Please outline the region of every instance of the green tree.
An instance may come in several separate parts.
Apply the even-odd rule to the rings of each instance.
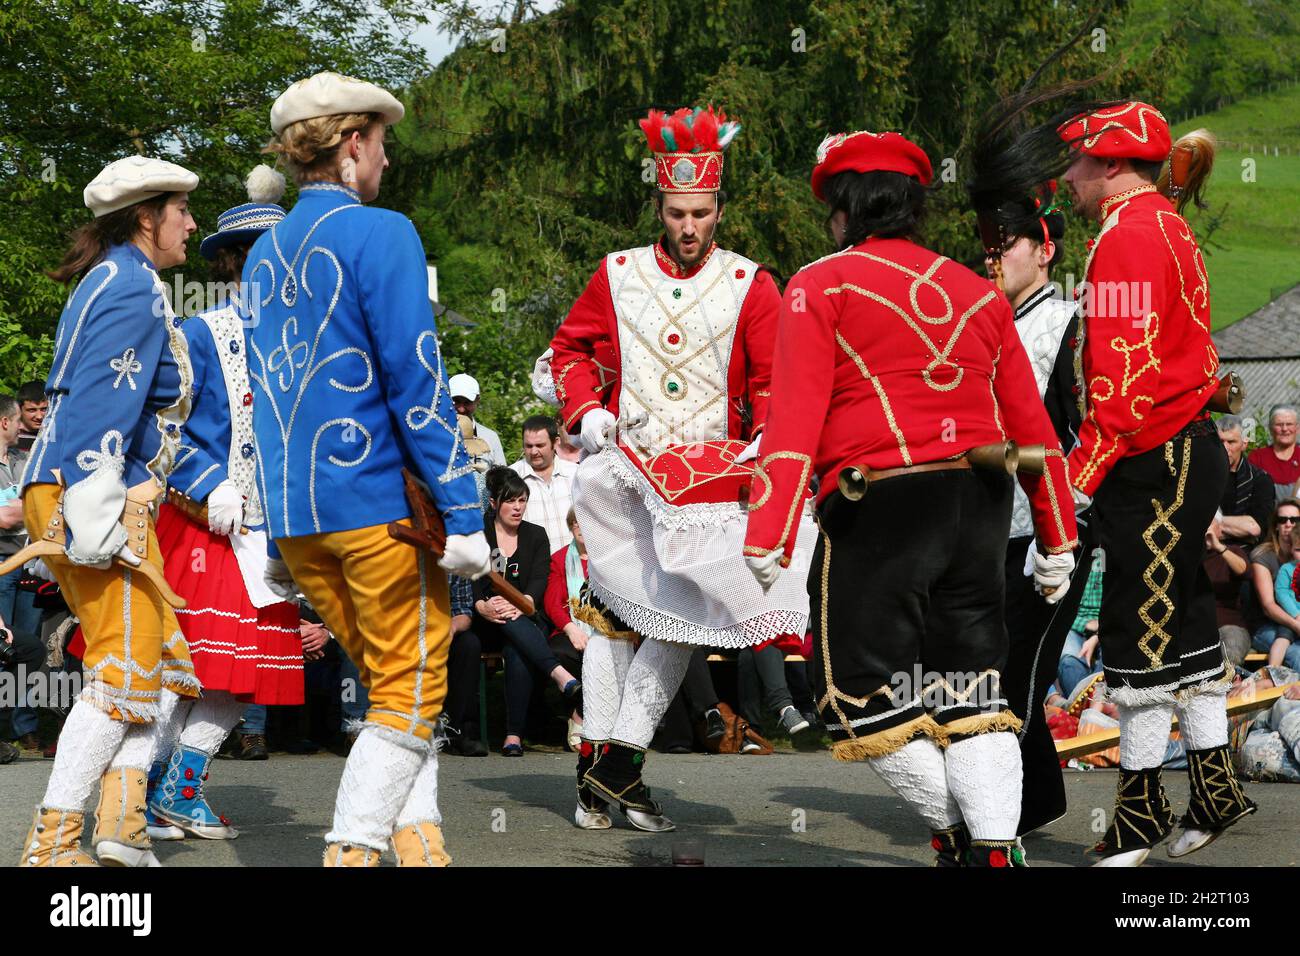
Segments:
[[[290,82],[328,68],[399,88],[428,70],[424,53],[406,37],[438,5],[422,0],[355,3],[350,0],[10,0],[0,8],[0,189],[6,202],[6,230],[0,248],[0,386],[11,390],[21,379],[45,376],[51,352],[50,337],[68,292],[41,274],[59,261],[69,231],[90,216],[81,201],[81,190],[108,161],[137,152],[178,161],[201,175],[191,205],[202,233],[212,229],[220,211],[244,200],[242,182],[269,138],[269,105]],[[207,271],[194,243],[185,276],[205,280]]]

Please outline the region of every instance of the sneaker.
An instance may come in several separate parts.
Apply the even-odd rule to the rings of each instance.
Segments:
[[[759,744],[747,739],[740,747],[739,753],[744,754],[759,752],[763,749]]]
[[[236,759],[251,761],[267,760],[269,756],[266,744],[265,734],[239,734],[239,749],[236,755]]]
[[[788,704],[778,715],[782,727],[790,736],[808,729],[810,724],[796,708]]]
[[[706,739],[711,741],[719,739],[725,734],[726,728],[725,722],[718,708],[711,708],[705,712]]]
[[[18,760],[20,755],[20,749],[5,741],[0,741],[0,764],[6,764],[14,762]]]

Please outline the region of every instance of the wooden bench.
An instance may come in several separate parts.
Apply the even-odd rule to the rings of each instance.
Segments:
[[[1069,759],[1097,752],[1117,745],[1120,740],[1119,728],[1110,728],[1096,733],[1057,740],[1055,743],[1058,759]],[[1228,699],[1227,712],[1230,717],[1265,709],[1283,697],[1286,690],[1299,684],[1295,683],[1279,687],[1275,687],[1249,697]],[[1176,714],[1171,728],[1177,728],[1178,723]]]

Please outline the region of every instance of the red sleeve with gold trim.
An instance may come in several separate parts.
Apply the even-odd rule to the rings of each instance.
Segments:
[[[772,358],[776,343],[778,321],[782,302],[776,283],[768,270],[760,267],[743,304],[738,323],[742,337],[744,364],[741,370],[745,381],[729,383],[733,396],[744,396],[751,410],[751,423],[747,439],[756,438],[762,431],[767,421],[771,395]],[[733,375],[737,365],[733,362]]]
[[[604,344],[608,343],[615,327],[613,305],[606,267],[602,262],[558,329],[551,343],[554,353],[550,363],[566,431],[574,433],[583,413],[602,406],[600,394],[604,381],[595,357]],[[610,405],[617,406],[616,399],[611,398]],[[610,409],[617,414],[615,406]]]
[[[1060,443],[1042,401],[1038,400],[1038,388],[1032,368],[1014,323],[1011,309],[1005,297],[1000,293],[988,307],[998,313],[1002,334],[1002,345],[995,360],[991,383],[1004,434],[1019,445],[1043,444],[1046,450],[1046,467],[1042,476],[1018,473],[1017,478],[1029,501],[1037,541],[1041,551],[1052,554],[1070,551],[1078,544],[1073,502]]]
[[[799,514],[805,500],[824,421],[828,412],[835,375],[838,299],[823,295],[820,287],[805,286],[806,272],[793,278],[783,298],[777,324],[771,395],[757,466],[768,484],[751,503],[744,551],[746,555],[763,556],[775,551],[782,551],[781,566],[788,566],[796,542]]]
[[[1088,268],[1084,304],[1082,369],[1088,408],[1079,432],[1079,442],[1068,459],[1070,481],[1082,492],[1091,497],[1114,465],[1127,454],[1130,443],[1143,427],[1143,420],[1156,403],[1161,374],[1161,321],[1171,319],[1151,310],[1169,302],[1168,269],[1159,235],[1147,235],[1144,230],[1114,228],[1103,232],[1097,240]]]

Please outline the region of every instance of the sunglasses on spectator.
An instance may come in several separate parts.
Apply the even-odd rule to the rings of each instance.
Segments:
[[[1294,524],[1300,521],[1300,516],[1280,515],[1276,517],[1277,524]]]

